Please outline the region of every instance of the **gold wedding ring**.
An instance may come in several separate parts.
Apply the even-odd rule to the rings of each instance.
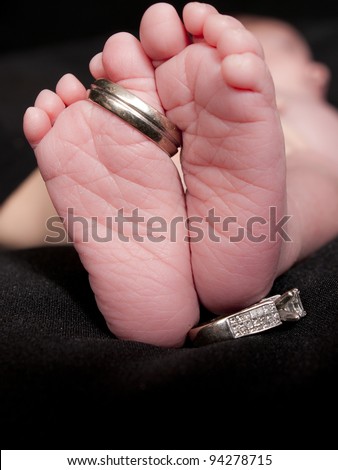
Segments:
[[[161,113],[151,106],[121,86],[106,79],[98,79],[91,85],[91,89],[89,93],[89,99],[113,113],[135,128],[153,142],[171,157],[175,155],[181,145],[181,135],[179,129]]]

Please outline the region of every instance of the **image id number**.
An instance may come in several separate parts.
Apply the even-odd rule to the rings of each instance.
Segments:
[[[209,458],[210,464],[213,465],[215,464],[227,466],[250,466],[254,465],[263,466],[268,466],[272,465],[272,455],[263,455],[249,454],[251,455],[243,454],[230,454],[226,455],[219,455],[221,456],[214,455],[210,455]]]

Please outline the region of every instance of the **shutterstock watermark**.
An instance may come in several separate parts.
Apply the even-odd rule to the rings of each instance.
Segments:
[[[67,227],[67,233],[60,223],[60,218],[55,216],[48,219],[46,225],[49,233],[44,240],[48,243],[59,243],[67,241],[71,241],[68,235],[73,238],[75,233],[76,241],[85,242],[94,241],[100,243],[106,243],[117,239],[121,242],[127,243],[134,241],[141,243],[147,241],[158,243],[166,241],[175,242],[182,238],[185,242],[194,243],[202,242],[206,238],[213,242],[220,243],[225,236],[231,243],[239,243],[245,239],[254,243],[261,243],[266,241],[275,242],[279,237],[286,242],[292,241],[287,232],[286,226],[291,217],[290,215],[277,216],[277,207],[271,206],[268,218],[257,216],[248,217],[243,224],[243,217],[231,216],[222,217],[216,214],[215,209],[210,209],[205,217],[197,216],[186,217],[178,216],[168,220],[160,216],[153,216],[147,217],[140,215],[140,211],[137,207],[127,215],[122,207],[114,216],[98,217],[87,217],[76,215],[73,208],[68,208],[66,218],[62,218],[61,222]]]

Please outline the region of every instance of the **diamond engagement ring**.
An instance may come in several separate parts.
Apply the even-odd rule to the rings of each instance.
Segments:
[[[231,339],[235,339],[246,336],[262,332],[280,325],[286,321],[296,321],[305,316],[306,312],[303,307],[298,289],[294,288],[281,295],[277,295],[263,299],[259,302],[236,313],[226,316],[222,316],[205,323],[198,325],[190,330],[189,337],[195,347]]]
[[[171,157],[175,155],[181,145],[181,135],[179,129],[161,113],[121,86],[105,79],[98,79],[91,85],[91,89],[89,93],[89,99],[113,113],[138,130],[157,145]]]

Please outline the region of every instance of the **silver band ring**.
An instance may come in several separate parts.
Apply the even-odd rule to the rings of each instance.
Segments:
[[[103,107],[119,117],[139,131],[152,141],[171,157],[175,155],[181,145],[181,135],[179,129],[161,113],[127,90],[123,87],[106,79],[98,79],[91,85],[91,89],[89,93],[89,99]]]
[[[306,312],[303,307],[298,289],[294,288],[281,295],[277,295],[263,299],[259,302],[236,313],[229,315],[216,318],[208,322],[203,323],[191,329],[188,336],[194,346],[200,346],[231,339],[235,339],[262,332],[280,325],[285,321],[296,321],[305,316]]]

